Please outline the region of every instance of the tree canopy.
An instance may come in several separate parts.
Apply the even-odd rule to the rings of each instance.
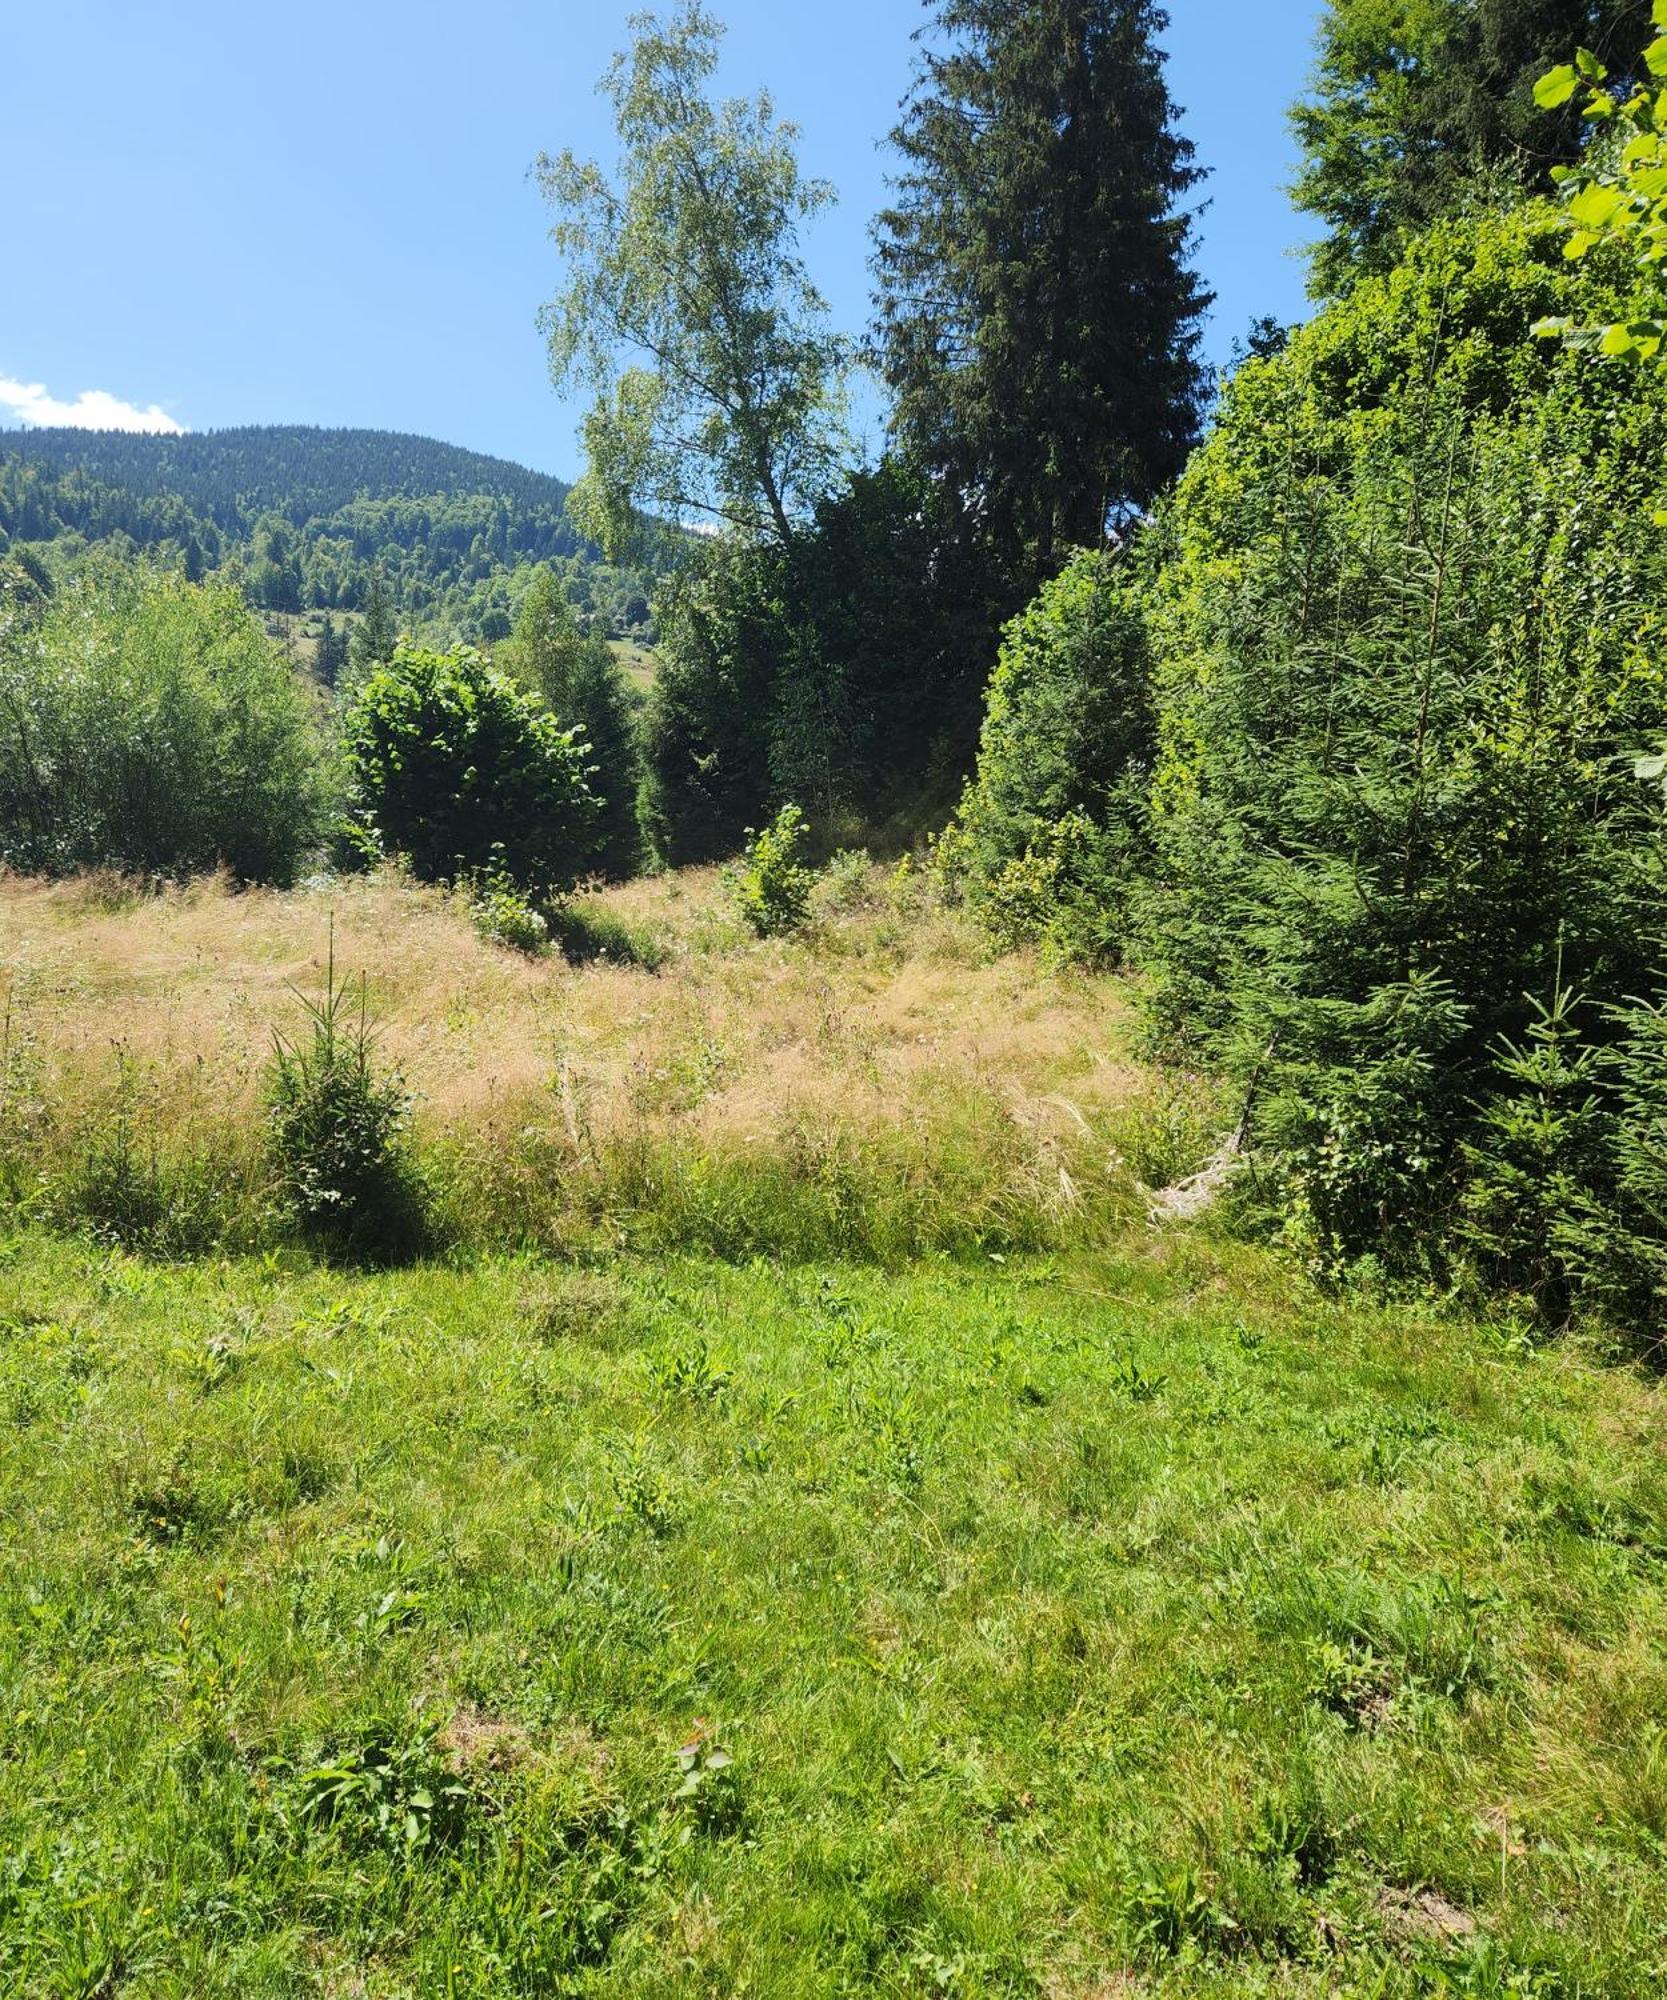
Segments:
[[[1544,192],[1555,168],[1575,160],[1581,148],[1580,116],[1568,107],[1549,117],[1535,101],[1534,86],[1541,74],[1582,46],[1626,61],[1635,51],[1648,0],[1330,0],[1321,24],[1311,91],[1291,114],[1304,157],[1293,188],[1298,204],[1326,227],[1313,252],[1312,289],[1321,297],[1337,294],[1361,271],[1383,271],[1394,263],[1402,240],[1492,186],[1516,192]]]
[[[619,148],[618,178],[568,152],[540,156],[534,172],[557,218],[550,234],[565,264],[565,286],[544,312],[552,378],[558,386],[586,380],[598,397],[583,426],[588,468],[575,497],[582,520],[611,553],[629,550],[640,538],[642,509],[676,521],[713,521],[786,544],[841,459],[845,345],[828,327],[826,309],[798,254],[799,229],[832,202],[832,189],[800,172],[794,127],[778,121],[770,99],[711,101],[721,28],[696,0],[672,17],[636,16],[632,45],[614,60],[601,86],[613,105]]]
[[[1098,543],[1118,510],[1148,502],[1179,469],[1199,425],[1202,386],[1195,341],[1208,296],[1190,267],[1191,227],[1183,202],[1202,176],[1177,125],[1157,42],[1167,18],[1150,0],[1047,0],[1019,9],[998,0],[930,0],[919,72],[893,140],[903,162],[892,205],[876,222],[877,354],[894,401],[893,428],[903,452],[966,496],[989,545],[1045,574],[1069,546]]]

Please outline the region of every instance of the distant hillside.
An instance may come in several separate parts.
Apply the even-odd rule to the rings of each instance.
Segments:
[[[568,519],[566,483],[506,461],[404,433],[276,425],[168,436],[62,429],[0,431],[0,549],[11,543],[101,545],[178,562],[191,575],[228,567],[239,573],[253,602],[270,611],[358,609],[380,574],[403,620],[448,635],[498,637],[532,565],[551,563],[565,569],[576,605],[615,633],[641,626],[646,579],[605,568]]]
[[[264,425],[168,436],[58,428],[0,432],[0,447],[58,471],[77,470],[99,484],[147,498],[176,497],[193,513],[231,531],[265,510],[285,513],[297,528],[314,517],[336,513],[355,500],[427,499],[437,496],[490,496],[502,500],[528,519],[565,520],[567,483],[507,461],[408,433]],[[543,553],[573,553],[573,546]]]

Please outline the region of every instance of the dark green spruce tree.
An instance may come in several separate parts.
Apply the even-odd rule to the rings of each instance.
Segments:
[[[893,139],[902,161],[893,204],[876,222],[877,359],[894,398],[894,430],[904,454],[963,498],[976,537],[1007,565],[1022,597],[1076,545],[1097,545],[1121,511],[1147,503],[1177,472],[1199,428],[1203,379],[1196,353],[1199,319],[1209,300],[1190,266],[1191,224],[1183,204],[1202,176],[1178,127],[1157,42],[1168,17],[1152,0],[931,0],[918,76]]]
[[[637,812],[640,757],[630,691],[605,639],[579,630],[560,579],[546,566],[533,579],[522,601],[510,645],[510,665],[525,685],[539,694],[563,726],[579,726],[590,746],[591,788],[602,802],[593,827],[591,864],[596,872],[616,881],[635,873],[642,854]]]
[[[380,572],[374,572],[366,591],[361,619],[352,639],[350,657],[356,673],[363,677],[392,658],[398,634],[388,590]]]
[[[1323,221],[1327,234],[1314,246],[1311,289],[1319,297],[1336,296],[1361,272],[1384,270],[1396,262],[1403,237],[1456,210],[1477,190],[1549,188],[1552,168],[1573,161],[1582,146],[1578,102],[1550,114],[1535,105],[1532,85],[1544,72],[1586,46],[1618,72],[1625,69],[1645,40],[1650,0],[1331,0],[1321,21],[1311,94],[1292,110],[1293,123],[1304,157],[1293,191],[1299,206]]]
[[[315,677],[324,688],[332,689],[336,687],[348,657],[348,642],[346,634],[336,626],[327,611],[322,620],[316,644],[313,667]]]

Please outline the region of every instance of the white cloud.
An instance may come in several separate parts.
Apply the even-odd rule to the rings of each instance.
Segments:
[[[179,434],[186,428],[156,404],[143,408],[117,398],[102,390],[82,390],[72,402],[51,397],[43,384],[27,384],[0,375],[0,421],[10,421],[33,427],[68,427],[94,429]]]

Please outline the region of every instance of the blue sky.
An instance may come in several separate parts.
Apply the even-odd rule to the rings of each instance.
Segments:
[[[575,414],[549,390],[535,316],[557,279],[544,211],[526,170],[540,148],[609,156],[609,128],[593,86],[625,30],[630,0],[483,0],[439,6],[428,0],[290,0],[283,7],[226,7],[223,0],[62,0],[13,11],[6,28],[0,183],[10,191],[0,293],[0,423],[98,394],[198,429],[259,421],[365,425],[421,432],[564,474],[576,471]],[[1283,112],[1308,73],[1318,0],[1170,0],[1171,84],[1209,178],[1200,264],[1218,296],[1209,349],[1219,359],[1255,314],[1300,315],[1305,224],[1284,199],[1292,155]],[[884,197],[885,137],[909,79],[915,0],[712,0],[728,27],[722,85],[738,92],[769,84],[781,112],[801,125],[806,166],[836,183],[842,201],[807,244],[810,262],[842,325],[855,331],[867,318],[867,221]]]

